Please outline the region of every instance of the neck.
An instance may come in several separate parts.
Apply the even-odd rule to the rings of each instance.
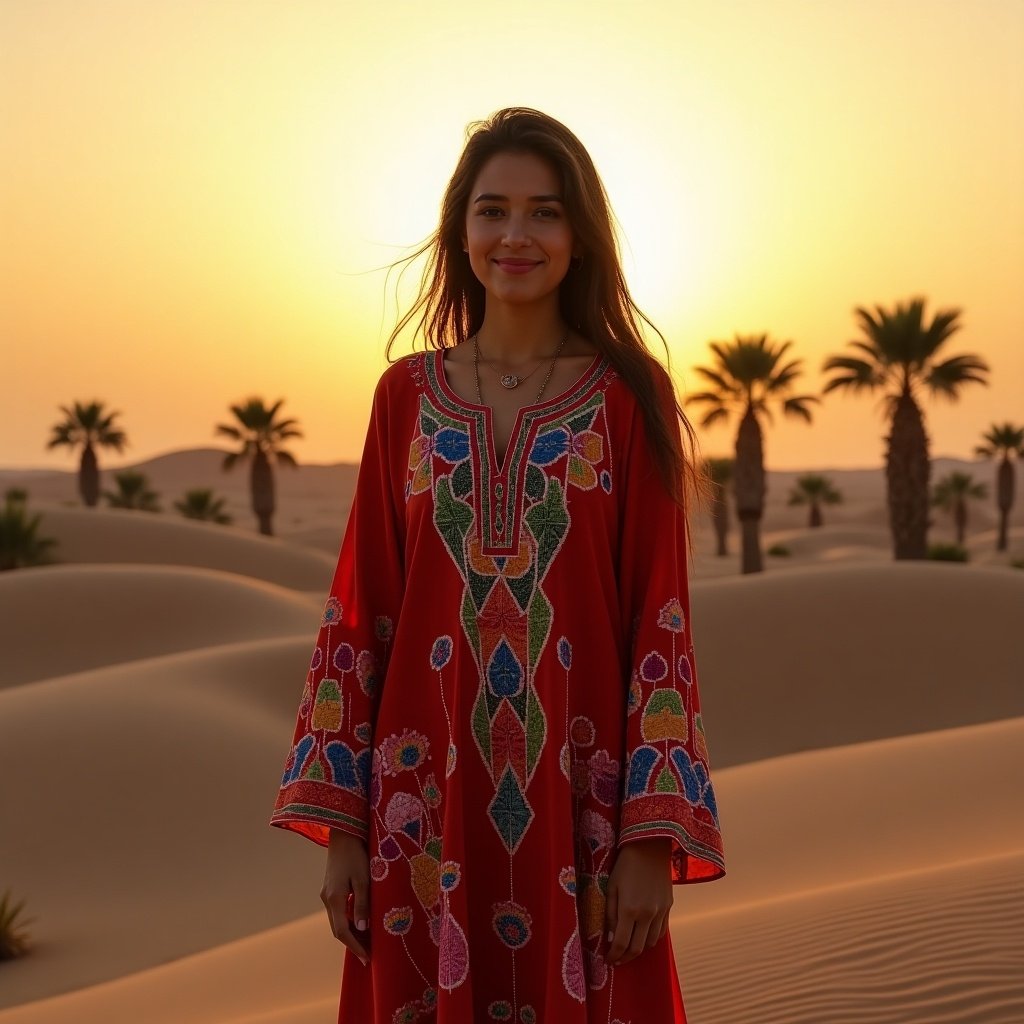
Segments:
[[[559,312],[556,302],[542,309],[532,306],[516,306],[488,302],[479,332],[486,360],[500,363],[512,369],[544,359],[552,359],[568,329]]]

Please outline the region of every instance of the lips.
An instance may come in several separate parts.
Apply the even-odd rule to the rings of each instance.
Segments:
[[[503,270],[508,273],[519,274],[525,273],[539,265],[540,261],[529,260],[513,258],[495,259],[495,263]]]

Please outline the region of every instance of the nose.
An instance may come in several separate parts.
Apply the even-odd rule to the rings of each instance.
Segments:
[[[526,229],[526,225],[520,216],[511,216],[506,219],[502,242],[510,248],[520,248],[531,244],[531,239]]]

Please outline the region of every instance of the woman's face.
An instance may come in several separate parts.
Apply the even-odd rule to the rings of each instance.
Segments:
[[[574,240],[562,200],[560,183],[555,169],[546,161],[531,153],[503,152],[495,155],[483,166],[470,192],[463,239],[473,271],[485,288],[489,299],[518,304],[539,302],[555,294],[569,267]]]

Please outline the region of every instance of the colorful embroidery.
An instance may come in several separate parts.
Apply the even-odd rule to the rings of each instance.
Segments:
[[[601,359],[566,394],[521,410],[500,465],[494,449],[489,410],[459,400],[439,374],[440,352],[409,357],[379,388],[353,512],[358,540],[349,538],[309,665],[275,819],[324,842],[331,824],[366,836],[372,885],[373,1011],[366,981],[343,987],[341,1016],[409,1024],[445,1017],[537,1024],[540,1004],[566,1024],[673,1019],[669,1002],[676,967],[664,945],[623,973],[604,961],[608,885],[618,848],[632,838],[671,834],[673,880],[717,877],[721,845],[687,620],[682,566],[657,550],[674,519],[653,489],[633,398]],[[624,522],[656,523],[644,537],[623,533]]]
[[[482,678],[472,715],[472,729],[477,748],[496,790],[488,810],[493,824],[511,854],[515,852],[535,815],[526,793],[544,743],[547,720],[531,680],[548,635],[553,610],[541,584],[568,530],[570,517],[565,487],[596,485],[594,465],[601,462],[605,448],[603,438],[593,428],[605,395],[599,390],[581,404],[578,397],[599,377],[600,361],[579,385],[554,405],[522,410],[499,477],[492,478],[487,410],[470,410],[448,400],[437,377],[437,360],[427,355],[422,367],[441,409],[424,393],[420,396],[419,433],[413,440],[410,467],[427,451],[433,456],[430,477],[434,480],[435,526],[466,583],[462,605],[462,624]],[[563,476],[554,475],[560,462]]]
[[[628,768],[624,785],[620,841],[645,835],[670,834],[685,849],[720,865],[720,823],[708,764],[707,747],[699,714],[693,714],[693,702],[689,696],[693,681],[692,665],[686,653],[676,655],[676,637],[685,635],[687,624],[682,602],[674,597],[658,610],[655,625],[669,633],[671,650],[666,654],[652,649],[641,659],[630,682],[628,712],[632,714],[643,704],[638,737],[644,741],[629,751]]]

